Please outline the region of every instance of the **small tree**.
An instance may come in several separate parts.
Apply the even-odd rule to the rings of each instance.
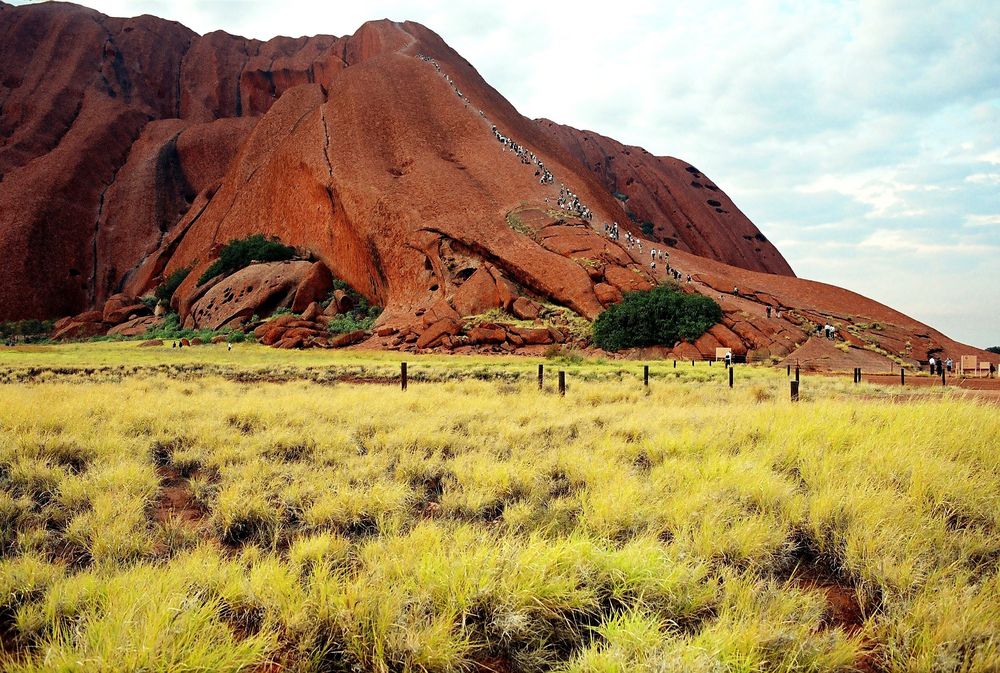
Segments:
[[[993,346],[986,348],[986,351],[996,354],[1000,354],[1000,346]]]
[[[185,267],[176,270],[169,275],[154,291],[154,295],[160,304],[169,305],[170,300],[176,290],[185,279],[191,271],[191,267]]]
[[[217,276],[231,273],[248,266],[253,262],[263,262],[282,261],[290,259],[295,256],[295,249],[280,243],[277,238],[267,239],[262,234],[256,234],[243,239],[235,239],[226,244],[221,250],[219,258],[209,266],[198,280],[198,286]]]
[[[624,348],[657,345],[671,346],[681,340],[693,341],[722,319],[722,311],[719,305],[709,297],[681,292],[675,285],[661,285],[651,290],[627,293],[622,302],[609,308],[598,316],[593,329],[595,343],[604,350],[616,351]]]

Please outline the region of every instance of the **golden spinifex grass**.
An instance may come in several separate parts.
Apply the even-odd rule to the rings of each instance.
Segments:
[[[267,671],[273,663],[295,671],[800,671],[848,670],[989,671],[1000,665],[1000,456],[996,410],[949,394],[890,404],[894,391],[865,385],[860,399],[849,382],[808,379],[802,403],[788,403],[785,373],[740,369],[740,386],[729,391],[720,368],[695,367],[675,378],[671,365],[659,366],[649,391],[619,364],[575,364],[567,397],[536,389],[531,361],[520,379],[422,382],[404,392],[387,385],[239,382],[216,376],[133,373],[118,380],[87,382],[83,376],[0,386],[0,621],[5,667],[13,671]],[[838,616],[822,586],[849,596],[857,614]],[[419,365],[447,376],[447,362],[411,360]]]

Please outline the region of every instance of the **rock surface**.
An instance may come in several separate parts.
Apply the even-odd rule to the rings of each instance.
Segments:
[[[693,165],[544,120],[525,119],[438,35],[418,23],[366,22],[354,35],[252,40],[219,32],[199,36],[178,23],[145,16],[121,20],[66,3],[0,5],[0,260],[0,320],[76,315],[55,333],[63,339],[102,333],[137,312],[139,305],[122,302],[103,312],[112,296],[142,297],[178,268],[193,269],[170,302],[186,327],[232,327],[284,305],[302,312],[327,295],[333,275],[385,310],[375,327],[396,330],[376,337],[387,348],[465,348],[470,344],[461,319],[497,308],[534,321],[532,307],[557,305],[591,320],[622,294],[666,280],[666,264],[693,278],[687,289],[718,299],[725,313],[724,324],[694,344],[674,345],[671,352],[707,354],[720,344],[744,350],[749,359],[779,360],[803,345],[817,323],[833,320],[844,340],[919,362],[934,353],[985,355],[876,302],[839,288],[797,279],[780,254],[720,189]],[[276,278],[261,265],[199,287],[196,282],[225,242],[257,233],[278,237],[311,261],[291,262]],[[564,326],[544,324],[525,334],[506,329],[500,345],[489,339],[482,347],[509,350],[558,344]],[[306,321],[301,333],[267,335],[283,347],[330,344],[322,323]],[[624,230],[638,236],[646,220],[654,231],[641,250],[625,244]],[[651,271],[648,250],[667,248],[670,260]],[[324,315],[351,310],[346,294],[332,302]],[[623,240],[609,241],[602,225],[618,221]],[[581,207],[559,207],[562,183]],[[98,316],[81,320],[80,312],[95,309]]]

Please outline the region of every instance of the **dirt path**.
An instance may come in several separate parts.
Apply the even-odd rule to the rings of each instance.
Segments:
[[[179,470],[171,466],[162,466],[157,468],[157,473],[160,479],[161,486],[159,498],[154,513],[154,520],[159,523],[164,523],[173,519],[195,526],[203,519],[205,514],[194,498],[190,486],[189,478],[183,476]]]

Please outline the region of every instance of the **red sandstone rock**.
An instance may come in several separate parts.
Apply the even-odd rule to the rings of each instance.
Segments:
[[[292,261],[249,265],[218,282],[194,303],[191,313],[195,320],[195,325],[200,328],[217,329],[237,318],[248,318],[255,314],[264,317],[269,316],[278,307],[290,305],[296,290],[314,266],[307,261]]]
[[[151,328],[162,324],[163,319],[153,316],[146,316],[133,319],[110,328],[107,332],[108,335],[119,335],[127,337],[138,336],[146,333]]]
[[[651,284],[643,274],[632,268],[625,268],[617,266],[609,266],[605,271],[605,276],[607,283],[613,286],[622,292],[645,290],[650,288]]]
[[[390,336],[396,333],[397,329],[395,327],[387,326],[380,326],[375,331],[376,335],[380,337],[385,337]]]
[[[527,320],[533,320],[539,317],[540,308],[537,303],[523,297],[519,297],[512,302],[511,311],[517,318]]]
[[[321,262],[316,262],[308,270],[297,286],[291,308],[294,313],[303,313],[311,303],[322,301],[329,293],[332,288],[333,280],[328,268]]]
[[[361,342],[368,336],[364,329],[350,332],[337,335],[329,340],[330,346],[338,348],[348,346]]]
[[[161,346],[165,343],[160,339],[153,339],[149,340],[140,343],[138,347],[154,347]]]
[[[320,306],[317,302],[313,301],[306,308],[302,313],[302,319],[308,321],[316,321],[322,310]]]
[[[463,283],[455,293],[452,303],[459,315],[464,316],[476,315],[498,307],[501,303],[494,278],[485,268],[480,267],[470,278]]]
[[[438,343],[443,337],[458,334],[461,330],[462,325],[461,321],[450,317],[445,317],[438,320],[426,328],[420,335],[416,341],[416,345],[418,349],[422,349],[432,347]]]
[[[498,344],[504,342],[506,338],[506,334],[504,330],[496,327],[490,328],[483,326],[478,326],[468,330],[468,340],[470,344]]]
[[[508,334],[518,337],[520,341],[519,345],[532,345],[551,344],[554,340],[552,335],[548,329],[538,328],[527,328],[512,326],[507,328]]]
[[[621,291],[612,285],[601,282],[595,284],[594,289],[599,301],[606,306],[620,302],[623,298]]]

